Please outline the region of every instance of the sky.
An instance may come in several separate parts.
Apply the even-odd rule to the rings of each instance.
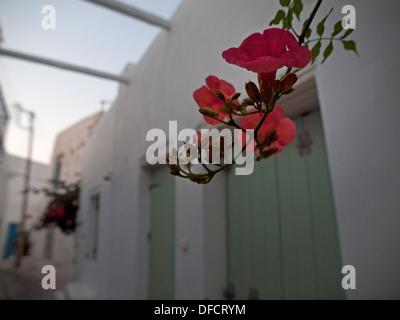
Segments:
[[[114,74],[120,74],[127,63],[138,63],[159,32],[159,28],[83,0],[0,0],[0,23],[4,38],[2,48],[39,56],[107,72]],[[36,113],[33,160],[43,163],[50,163],[56,135],[84,118],[100,111],[102,100],[112,101],[117,97],[119,82],[112,81],[3,56],[0,56],[0,82],[11,117],[8,127],[5,143],[6,152],[26,159],[28,144],[28,131],[20,128],[16,120],[15,104],[19,104],[24,108]],[[183,0],[118,0],[169,20]],[[56,30],[46,30],[42,29],[42,20],[45,16],[41,10],[46,5],[53,5],[56,11]],[[27,117],[21,117],[22,126],[27,123]],[[105,109],[109,108],[110,104],[106,104]]]

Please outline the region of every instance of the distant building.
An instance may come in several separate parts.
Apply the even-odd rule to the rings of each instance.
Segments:
[[[6,260],[13,259],[16,253],[15,242],[15,237],[21,220],[25,173],[25,168],[26,160],[12,155],[5,155],[3,165],[6,185],[3,212],[0,233],[0,247],[1,259]],[[41,207],[41,195],[30,193],[29,198],[25,230],[29,230],[40,216],[42,212]],[[40,188],[44,186],[47,172],[47,165],[35,162],[32,162],[31,173],[31,185]]]
[[[0,86],[0,229],[2,225],[3,217],[5,216],[6,204],[7,177],[7,172],[6,172],[4,151],[3,142],[9,116],[7,108],[4,97],[3,96],[2,89]],[[0,252],[2,249],[0,246]]]
[[[208,74],[214,74],[233,83],[242,94],[244,82],[255,75],[225,63],[221,57],[222,50],[238,45],[247,35],[266,29],[276,10],[278,1],[185,0],[171,19],[171,30],[162,30],[138,65],[129,65],[124,72],[131,84],[121,86],[119,97],[97,128],[85,151],[82,169],[82,184],[80,215],[83,223],[78,232],[77,272],[79,281],[68,286],[67,296],[71,298],[128,299],[221,299],[231,297],[242,299],[343,299],[400,298],[398,282],[400,275],[399,235],[400,175],[398,84],[399,46],[395,31],[400,28],[397,1],[388,1],[378,7],[375,1],[355,1],[359,25],[353,35],[360,52],[359,58],[337,46],[330,60],[305,76],[296,86],[296,92],[280,104],[297,123],[298,135],[295,142],[279,155],[259,164],[252,176],[237,177],[228,171],[218,176],[210,185],[202,186],[171,176],[165,167],[142,167],[142,159],[147,150],[146,133],[155,127],[168,131],[168,121],[176,120],[180,129],[198,127],[203,122],[191,93],[203,85]],[[341,285],[343,265],[353,265],[357,271],[357,290],[344,291]],[[335,0],[336,15],[327,21],[331,25],[343,17],[339,11],[348,2]],[[305,9],[311,11],[311,1],[304,1]],[[331,3],[322,4],[323,11],[329,11]]]
[[[99,112],[80,121],[69,128],[61,132],[57,137],[54,148],[51,162],[48,167],[47,174],[47,183],[45,187],[50,191],[55,190],[59,182],[69,185],[76,183],[80,181],[82,159],[86,144],[103,113]],[[31,258],[39,262],[45,260],[50,261],[67,275],[72,276],[74,271],[74,256],[76,239],[74,234],[65,234],[58,227],[53,226],[42,229],[33,235],[33,242]],[[42,213],[46,211],[50,199],[42,194],[42,199],[41,203]]]
[[[0,87],[0,156],[4,153],[3,142],[4,137],[6,129],[9,116],[6,104],[3,95],[1,85]]]
[[[22,210],[23,194],[25,186],[24,182],[26,171],[26,160],[19,157],[7,154],[3,147],[3,141],[9,117],[4,96],[0,86],[0,262],[4,262],[12,264],[16,251],[16,237],[22,217]],[[25,228],[25,230],[30,230],[35,222],[42,215],[41,200],[41,195],[29,193],[29,197]],[[31,168],[30,186],[41,189],[45,184],[47,169],[47,165],[32,161]],[[30,248],[26,247],[25,253],[29,253]],[[30,243],[29,237],[27,242]]]

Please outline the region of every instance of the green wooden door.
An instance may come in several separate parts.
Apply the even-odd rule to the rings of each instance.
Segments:
[[[295,119],[298,134],[295,141],[277,156],[257,163],[254,173],[249,176],[236,176],[233,169],[228,175],[227,186],[228,285],[233,285],[236,299],[258,298],[263,299],[344,299],[344,293],[341,287],[341,261],[335,213],[326,151],[320,117],[320,113],[316,111],[304,117]]]
[[[175,178],[169,174],[169,169],[165,166],[153,170],[152,175],[150,188],[151,196],[150,225],[149,240],[149,284],[148,293],[149,299],[158,299],[165,300],[174,299],[174,281],[175,239]]]

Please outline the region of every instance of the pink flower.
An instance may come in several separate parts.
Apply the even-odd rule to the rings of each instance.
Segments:
[[[58,207],[51,209],[48,213],[48,217],[51,218],[58,218],[60,219],[64,217],[65,215],[65,209],[62,207]]]
[[[204,108],[208,108],[213,110],[219,113],[218,118],[222,120],[228,117],[224,102],[215,95],[215,91],[217,90],[223,93],[226,99],[230,99],[236,92],[234,86],[226,81],[220,79],[215,76],[210,75],[210,76],[206,78],[206,85],[195,91],[193,94],[194,99],[201,109]],[[219,124],[220,122],[214,119],[207,116],[204,116],[205,121],[210,124],[215,125]]]
[[[228,63],[237,65],[250,71],[258,73],[268,73],[276,71],[285,66],[289,68],[293,67],[302,68],[306,66],[312,60],[312,55],[309,49],[303,46],[299,45],[293,34],[286,30],[275,28],[264,30],[263,34],[259,33],[255,33],[246,38],[238,48],[231,48],[223,52],[222,56]]]
[[[289,144],[294,140],[296,132],[296,124],[290,119],[284,116],[284,110],[278,106],[275,106],[273,111],[269,114],[258,132],[258,140],[263,149],[263,153],[273,148],[278,149],[276,153],[282,151],[285,146]],[[240,124],[243,129],[255,129],[263,116],[263,113],[257,113],[243,117]],[[242,134],[242,143],[243,147],[248,138],[243,131]],[[273,131],[277,131],[274,136]],[[254,150],[258,150],[257,145]]]

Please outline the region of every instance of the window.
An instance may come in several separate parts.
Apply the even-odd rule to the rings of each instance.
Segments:
[[[98,240],[99,234],[98,236],[100,205],[100,195],[95,193],[90,199],[90,207],[88,220],[88,224],[87,245],[86,258],[92,260],[97,260],[98,252]]]

